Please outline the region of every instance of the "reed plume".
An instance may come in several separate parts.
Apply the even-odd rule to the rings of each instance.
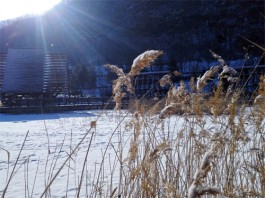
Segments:
[[[223,67],[227,65],[225,61],[222,57],[211,50],[209,50],[213,57],[213,58],[217,59],[217,60],[220,64],[221,67]]]
[[[219,66],[215,66],[213,67],[212,67],[208,70],[206,71],[202,77],[198,77],[196,87],[199,92],[201,92],[203,88],[207,85],[207,81],[213,79],[211,78],[215,76],[214,75],[218,72],[219,68]]]
[[[169,87],[173,87],[173,83],[171,79],[171,76],[168,74],[167,74],[163,76],[159,81],[160,86],[163,87],[164,87],[168,84],[171,86]]]
[[[203,179],[204,178],[206,177],[211,168],[211,159],[214,157],[215,153],[215,147],[213,147],[207,152],[206,152],[199,167],[196,171],[194,176],[193,181],[188,191],[188,198],[194,198],[199,197],[202,195],[206,194],[206,193],[215,195],[220,193],[220,189],[217,187],[213,186],[204,186],[202,185]]]
[[[149,50],[147,51],[146,51],[135,58],[131,67],[131,69],[129,73],[128,72],[128,76],[133,77],[139,74],[141,70],[148,66],[156,60],[159,56],[163,54],[163,52],[158,50]]]
[[[115,100],[116,105],[114,109],[117,110],[121,109],[122,105],[122,100],[126,95],[126,94],[123,89],[124,87],[126,91],[127,91],[132,94],[134,93],[134,88],[132,84],[132,80],[135,76],[139,74],[141,70],[148,66],[155,61],[157,57],[164,53],[163,52],[158,50],[150,50],[141,54],[137,57],[134,59],[130,72],[126,75],[122,69],[117,67],[116,65],[106,64],[105,67],[109,68],[112,72],[116,73],[118,77],[117,79],[113,81],[113,85],[112,90],[114,97],[113,95],[114,102]]]

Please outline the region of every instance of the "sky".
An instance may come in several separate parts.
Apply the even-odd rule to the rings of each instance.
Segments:
[[[50,9],[60,2],[62,0],[0,0],[0,21],[11,19],[27,15],[37,15],[41,14]]]

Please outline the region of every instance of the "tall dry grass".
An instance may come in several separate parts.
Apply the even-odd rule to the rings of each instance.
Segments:
[[[120,111],[125,91],[134,94],[134,89],[131,78],[138,75],[140,71],[154,61],[163,52],[151,50],[144,53],[134,60],[131,70],[127,75],[115,65],[105,65],[118,75],[118,79],[113,82],[113,98],[116,103],[114,118],[117,122],[116,128],[112,131],[106,147],[102,150],[100,162],[95,164],[95,171],[93,176],[88,174],[87,166],[89,149],[94,142],[93,138],[97,135],[97,121],[92,121],[90,128],[77,145],[70,145],[68,155],[64,160],[62,165],[55,169],[57,154],[53,158],[53,162],[47,169],[47,176],[41,197],[53,197],[50,188],[62,169],[68,169],[68,180],[70,171],[75,170],[76,157],[78,149],[84,144],[84,140],[90,135],[89,142],[86,146],[86,153],[83,163],[81,174],[76,176],[76,197],[81,197],[80,192],[85,191],[85,197],[140,197],[144,198],[159,197],[168,198],[187,197],[191,198],[198,197],[265,197],[265,124],[264,120],[265,112],[265,78],[261,76],[259,88],[253,96],[253,105],[245,104],[241,99],[243,90],[234,85],[238,83],[233,78],[240,78],[225,62],[222,57],[211,51],[213,57],[217,59],[220,64],[211,68],[197,79],[192,78],[189,84],[182,82],[175,86],[168,75],[162,78],[159,83],[162,87],[169,83],[170,88],[167,95],[161,100],[148,101],[143,98],[137,99],[130,105],[128,110]],[[204,88],[212,77],[219,79],[218,87],[210,94],[204,94]],[[13,170],[2,194],[3,198],[14,174]],[[112,149],[116,155],[112,156],[107,154],[107,149]],[[74,187],[68,185],[69,181],[67,181],[65,197],[68,197],[67,190]],[[25,197],[30,197],[29,192],[25,186]],[[118,139],[118,144],[113,144],[115,134]],[[223,87],[223,81],[228,82],[228,87]],[[98,116],[107,116],[104,112]],[[130,138],[126,139],[126,134],[130,134]],[[106,173],[106,166],[110,171]]]
[[[223,58],[214,52],[210,51],[220,64],[212,67],[196,80],[192,78],[189,87],[182,81],[177,88],[170,79],[170,75],[165,75],[159,82],[162,87],[169,83],[170,88],[166,97],[161,101],[155,103],[149,102],[149,106],[140,99],[134,107],[131,126],[134,133],[129,145],[129,151],[126,158],[122,160],[123,183],[119,195],[123,197],[199,197],[203,196],[212,197],[255,197],[265,197],[265,132],[264,128],[265,104],[265,79],[261,77],[259,88],[253,96],[254,100],[254,105],[247,105],[241,97],[243,97],[243,88],[237,87],[240,77],[235,70],[227,65]],[[217,75],[219,82],[217,88],[210,95],[202,92],[208,81]],[[225,81],[227,86],[222,85]]]

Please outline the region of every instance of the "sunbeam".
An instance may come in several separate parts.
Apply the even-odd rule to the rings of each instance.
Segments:
[[[0,21],[11,19],[28,15],[39,15],[50,9],[62,1],[60,0],[22,0],[24,1],[18,0],[0,0]]]

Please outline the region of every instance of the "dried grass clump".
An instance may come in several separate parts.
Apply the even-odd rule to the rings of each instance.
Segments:
[[[108,68],[113,72],[116,74],[117,74],[118,77],[125,77],[126,76],[122,69],[117,67],[116,65],[106,64],[107,65],[103,65]]]
[[[215,147],[213,147],[207,152],[206,152],[199,167],[196,171],[194,176],[193,181],[188,191],[188,198],[195,198],[205,194],[210,194],[215,195],[220,193],[221,192],[219,188],[215,186],[202,186],[203,180],[207,175],[211,168],[211,160],[215,155]]]
[[[171,74],[167,74],[163,76],[159,81],[159,83],[161,87],[166,87],[164,86],[169,85],[171,87],[173,87],[174,86],[172,81],[171,79],[172,75]],[[182,75],[183,74],[177,71],[175,71],[171,73],[173,74],[173,75],[177,77]]]
[[[171,86],[169,87],[173,87],[173,83],[171,79],[171,76],[168,74],[167,74],[163,76],[159,81],[160,86],[163,87],[164,87],[168,84]]]
[[[232,77],[237,75],[237,71],[231,67],[230,67],[226,65],[221,69],[223,69],[221,73],[219,74],[219,78],[227,78]]]
[[[161,119],[164,119],[171,116],[172,115],[174,115],[176,113],[178,105],[175,103],[173,103],[168,105],[163,109],[162,110],[159,115],[160,120]]]
[[[117,67],[117,66],[109,64],[106,64],[105,67],[109,68],[112,72],[116,73],[118,77],[119,78],[113,81],[113,86],[112,91],[114,96],[113,98],[116,104],[115,109],[116,110],[117,110],[121,109],[122,105],[122,100],[126,95],[123,89],[125,88],[129,93],[133,94],[134,92],[134,88],[132,84],[132,78],[139,74],[141,70],[148,66],[153,62],[155,61],[155,59],[163,53],[162,51],[154,50],[150,50],[141,54],[135,59],[134,60],[130,71],[126,76],[122,69]]]
[[[117,110],[121,108],[122,104],[122,100],[126,95],[124,92],[123,87],[126,87],[126,90],[130,93],[134,93],[134,91],[131,80],[128,76],[124,74],[123,70],[114,65],[107,64],[104,66],[110,69],[110,70],[118,75],[118,79],[114,80],[113,82],[113,86],[112,88],[114,97],[113,98],[116,104],[115,109]]]
[[[149,157],[150,163],[154,162],[156,158],[157,160],[158,156],[159,158],[161,154],[167,151],[171,151],[172,150],[169,145],[168,142],[163,142],[158,145],[156,147],[153,151],[150,152]]]
[[[262,100],[264,104],[264,102],[263,98],[265,97],[265,76],[261,76],[260,79],[259,88],[257,94],[258,92],[258,94],[254,100],[254,104],[262,104]]]
[[[254,113],[258,124],[260,125],[264,119],[265,117],[265,77],[263,76],[261,76],[260,79],[259,88],[257,92],[257,95],[254,100]]]
[[[148,50],[141,54],[137,57],[135,58],[131,67],[131,69],[129,73],[127,74],[132,77],[133,77],[139,74],[141,70],[148,66],[156,60],[159,56],[163,54],[163,52],[158,50]]]
[[[254,105],[257,106],[261,105],[265,103],[265,97],[263,95],[259,95],[255,97],[254,101]]]
[[[213,96],[210,97],[207,103],[207,107],[209,112],[210,113],[215,117],[222,115],[227,106],[227,102],[228,101],[224,100],[224,96],[222,87],[222,83],[219,83],[216,90],[214,91]]]
[[[186,107],[186,105],[188,105],[190,101],[190,97],[188,93],[187,92],[186,87],[183,81],[181,81],[180,84],[177,88],[172,85],[167,94],[166,103],[165,107],[161,110],[159,117],[160,119],[164,119],[178,112],[180,113],[183,112]],[[165,76],[162,78],[163,79]]]
[[[217,72],[218,72],[219,68],[219,66],[214,66],[216,67],[211,67],[210,69],[206,71],[202,77],[198,77],[197,81],[197,85],[196,86],[198,91],[201,92],[203,88],[207,85],[207,81],[209,80],[213,80],[212,79]]]
[[[186,86],[184,82],[182,81],[180,81],[180,85],[178,86],[176,90],[173,90],[172,88],[173,96],[175,96],[171,99],[168,98],[167,102],[170,103],[172,103],[168,101],[172,101],[176,103],[181,107],[181,111],[184,111],[188,109],[186,107],[190,105],[191,94],[189,94],[186,88]],[[170,97],[172,97],[171,95]]]
[[[228,66],[222,57],[212,51],[209,51],[212,53],[213,57],[217,59],[220,65],[212,67],[208,70],[201,76],[197,78],[196,87],[195,84],[194,79],[191,80],[190,87],[191,92],[187,93],[185,84],[182,81],[177,89],[171,80],[171,76],[168,74],[162,77],[159,82],[162,87],[166,86],[167,84],[171,86],[167,94],[166,102],[166,106],[161,112],[159,118],[163,119],[175,113],[172,112],[181,112],[186,115],[196,115],[199,120],[202,117],[204,113],[212,113],[215,117],[220,115],[230,108],[231,111],[232,104],[231,103],[228,109],[228,105],[230,98],[228,97],[232,97],[231,93],[235,90],[235,86],[239,79],[237,75],[238,74],[236,70]],[[207,85],[209,80],[213,80],[220,69],[222,69],[221,73],[218,75],[219,83],[217,88],[214,92],[213,96],[209,97],[203,93],[203,88]],[[208,101],[209,102],[205,103],[206,96]],[[227,86],[229,87],[224,87],[224,83]],[[176,108],[173,110],[174,106]]]
[[[217,59],[217,60],[220,64],[221,67],[223,67],[227,65],[225,61],[222,57],[211,50],[209,50],[213,57],[213,58]]]
[[[141,127],[143,123],[143,121],[140,112],[136,111],[135,111],[133,115],[132,121],[134,133],[133,131],[133,138],[131,140],[129,150],[129,163],[134,163],[137,159],[139,143],[139,137],[141,133]]]
[[[235,88],[236,85],[239,81],[238,72],[233,68],[228,66],[222,57],[219,55],[210,50],[211,53],[214,58],[216,58],[219,63],[220,63],[220,67],[222,68],[222,72],[219,74],[218,79],[220,79],[225,85],[227,82],[228,86],[228,87],[226,91],[227,95],[231,94]]]

